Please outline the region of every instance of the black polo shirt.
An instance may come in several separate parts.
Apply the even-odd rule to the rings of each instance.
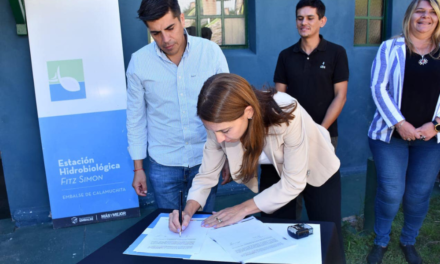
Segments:
[[[321,39],[317,48],[308,56],[301,48],[301,39],[294,45],[282,51],[279,56],[274,76],[274,83],[282,83],[287,85],[287,93],[298,100],[298,101],[311,116],[316,123],[321,124],[324,119],[328,108],[332,102],[335,96],[334,89],[334,84],[348,80],[349,76],[348,62],[346,52],[343,47],[325,40],[321,35]],[[337,120],[328,129],[332,138],[338,136],[337,125]]]

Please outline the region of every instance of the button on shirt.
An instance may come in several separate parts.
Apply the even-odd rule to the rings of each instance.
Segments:
[[[205,81],[213,75],[229,71],[225,57],[218,45],[208,40],[186,34],[187,40],[187,45],[179,65],[173,64],[154,42],[142,48],[133,54],[127,70],[127,121],[128,149],[132,159],[137,160],[145,159],[147,155],[147,144],[149,155],[158,163],[167,166],[177,166],[192,167],[202,163],[203,147],[206,140],[206,131],[197,113],[196,107],[199,93]]]
[[[274,82],[286,84],[287,88],[286,92],[297,100],[307,111],[316,123],[321,124],[324,119],[328,109],[335,96],[334,88],[334,84],[345,81],[348,81],[349,75],[348,61],[345,49],[343,47],[327,41],[320,35],[321,40],[317,48],[308,56],[301,48],[301,40],[294,45],[282,51],[279,56],[274,76]],[[332,137],[338,136],[337,127],[337,119],[328,129]]]

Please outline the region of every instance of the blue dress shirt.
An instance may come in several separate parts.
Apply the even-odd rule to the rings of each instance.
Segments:
[[[205,81],[213,75],[218,73],[229,72],[228,66],[224,55],[217,44],[208,40],[186,34],[187,38],[187,46],[178,66],[168,59],[155,42],[145,46],[132,55],[127,71],[127,117],[128,149],[132,159],[137,160],[146,159],[148,145],[148,154],[161,165],[191,167],[201,164],[203,153],[203,147],[206,140],[206,131],[197,113],[196,107],[199,93]]]

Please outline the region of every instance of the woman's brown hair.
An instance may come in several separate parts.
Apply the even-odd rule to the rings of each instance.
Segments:
[[[197,109],[198,116],[203,120],[215,123],[230,122],[238,119],[243,115],[246,107],[251,106],[254,111],[253,117],[249,122],[248,128],[240,140],[243,146],[244,153],[241,167],[238,173],[238,178],[245,183],[254,177],[257,177],[257,172],[259,157],[263,151],[265,135],[269,133],[269,127],[275,125],[288,124],[294,117],[293,112],[296,108],[296,104],[293,104],[281,107],[274,101],[273,97],[276,93],[276,89],[269,89],[265,91],[260,91],[251,86],[245,79],[235,74],[222,73],[210,77],[204,84],[198,98]]]

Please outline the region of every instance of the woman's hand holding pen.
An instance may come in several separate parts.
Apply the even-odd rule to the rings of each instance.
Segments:
[[[188,200],[186,204],[185,208],[182,213],[183,222],[181,227],[179,220],[179,210],[174,210],[169,216],[169,227],[170,231],[177,233],[181,231],[183,232],[188,226],[192,217],[196,211],[200,208],[200,204],[197,202],[193,200]]]
[[[182,214],[182,219],[183,221],[182,226],[180,225],[179,218],[179,210],[174,210],[169,216],[169,229],[173,232],[178,233],[181,231],[183,232],[187,227],[189,224],[192,217],[192,215],[189,215],[187,212],[183,211]]]

